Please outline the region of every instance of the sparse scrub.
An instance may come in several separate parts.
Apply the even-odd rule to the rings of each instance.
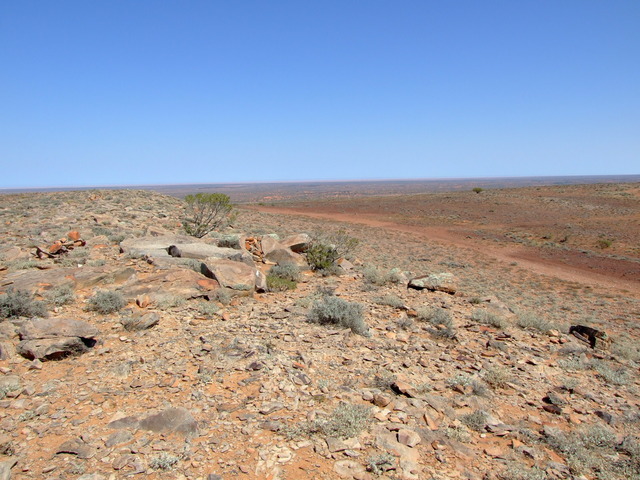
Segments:
[[[314,271],[323,271],[333,275],[338,272],[336,262],[341,258],[350,258],[359,243],[357,239],[349,236],[345,230],[341,230],[331,233],[315,234],[310,246],[306,253],[307,262]]]
[[[208,317],[212,317],[220,308],[214,303],[205,300],[198,302],[197,307],[199,314]]]
[[[366,265],[363,270],[363,274],[365,282],[372,285],[382,286],[391,283],[401,283],[402,279],[402,273],[399,269],[395,268],[388,271],[385,271],[373,265]]]
[[[379,374],[375,374],[373,381],[373,386],[383,391],[387,390],[391,390],[391,385],[396,381],[397,377],[396,375],[389,372],[384,371]]]
[[[449,339],[456,339],[456,331],[453,322],[453,320],[449,312],[441,308],[428,308],[418,310],[417,315],[418,320],[427,322],[436,328],[428,329],[431,334],[437,337]]]
[[[472,312],[471,319],[479,323],[492,326],[499,329],[503,329],[507,327],[507,323],[505,319],[498,315],[497,314],[480,309],[477,309]]]
[[[52,305],[57,306],[61,306],[70,304],[74,302],[76,297],[72,286],[68,284],[64,284],[53,288],[47,292],[44,296],[47,301]]]
[[[610,366],[607,362],[593,359],[591,363],[592,367],[596,370],[601,378],[608,384],[620,386],[628,384],[630,381],[628,370],[623,367],[615,369]]]
[[[554,328],[554,325],[549,321],[539,316],[529,312],[518,314],[516,322],[518,326],[524,329],[534,330],[538,331],[542,333],[546,333],[550,330]]]
[[[504,471],[498,474],[498,478],[501,480],[546,480],[549,478],[544,470],[537,467],[528,467],[519,463],[514,462],[510,462]]]
[[[210,297],[210,301],[216,301],[224,305],[228,305],[231,301],[233,297],[231,293],[225,288],[221,288],[214,291],[214,293]]]
[[[158,456],[156,456],[151,459],[149,464],[152,469],[157,470],[168,470],[174,467],[179,461],[179,457],[173,455],[165,452],[161,452]]]
[[[112,291],[98,291],[88,302],[88,310],[103,314],[108,314],[117,312],[126,306],[126,301],[120,292]]]
[[[458,374],[451,378],[446,381],[447,385],[451,388],[460,387],[464,388],[471,387],[471,392],[475,395],[485,395],[487,392],[487,385],[482,381],[471,376],[467,374]]]
[[[349,328],[355,333],[360,335],[367,336],[368,332],[368,328],[364,322],[363,317],[363,308],[361,304],[349,302],[334,296],[324,296],[323,298],[314,302],[309,315],[309,321],[323,325],[330,324],[337,325],[345,328]]]
[[[404,303],[402,299],[395,295],[389,294],[375,299],[376,304],[388,306],[395,308],[400,308],[404,307]]]
[[[162,310],[165,310],[181,306],[185,303],[185,299],[177,295],[164,295],[159,297],[157,301],[157,307]]]
[[[271,268],[267,276],[267,286],[270,292],[277,291],[294,290],[297,286],[297,281],[299,280],[300,274],[299,268],[293,264],[285,264],[281,265],[276,265]]]
[[[506,387],[511,380],[511,376],[507,369],[503,367],[492,367],[487,369],[485,373],[483,378],[486,383],[493,388],[497,389]]]
[[[46,316],[47,312],[45,304],[43,302],[35,300],[33,295],[26,291],[9,289],[6,294],[0,294],[0,318],[31,317]]]
[[[33,268],[37,268],[39,264],[36,260],[30,259],[26,259],[24,260],[16,260],[9,263],[8,266],[11,270],[24,270]]]
[[[293,438],[304,436],[310,436],[315,434],[327,437],[344,438],[342,439],[357,437],[363,430],[367,428],[371,421],[371,408],[363,405],[342,403],[325,419],[321,419],[301,424],[294,427],[288,431],[288,437]]]
[[[185,197],[186,207],[186,215],[183,221],[183,227],[186,233],[197,238],[201,238],[213,231],[228,225],[235,219],[234,208],[227,195],[219,193],[200,193],[193,195],[188,195]]]
[[[380,475],[391,469],[395,466],[396,462],[396,457],[388,453],[384,453],[374,456],[370,456],[367,461],[367,470],[372,473],[376,475]]]
[[[488,415],[484,412],[480,410],[477,410],[473,412],[462,416],[461,420],[466,426],[472,430],[479,432],[483,432],[485,428],[486,422]]]

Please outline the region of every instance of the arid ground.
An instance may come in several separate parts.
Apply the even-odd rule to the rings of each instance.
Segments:
[[[237,220],[229,227],[199,240],[183,237],[184,202],[178,198],[140,190],[100,190],[0,195],[0,478],[101,480],[127,478],[176,479],[492,479],[511,480],[640,478],[640,183],[608,183],[442,192],[380,195],[343,192],[340,196],[284,194],[239,206]],[[319,272],[302,268],[291,289],[245,285],[275,268],[266,248],[275,244],[281,257],[303,263],[310,253],[295,253],[292,239],[309,238],[311,246],[348,238],[359,241],[338,267]],[[187,249],[222,252],[254,275],[228,283],[215,270],[217,259],[186,257]],[[569,332],[577,324],[596,330],[592,343]],[[427,275],[428,289],[407,288],[410,279]],[[172,258],[165,249],[174,243],[186,253]],[[341,321],[318,321],[318,311]]]

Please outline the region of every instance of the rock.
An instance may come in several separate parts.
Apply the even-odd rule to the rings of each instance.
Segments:
[[[17,464],[18,460],[16,459],[5,460],[0,462],[0,480],[11,480],[11,469]]]
[[[569,330],[569,334],[573,335],[577,338],[589,344],[592,349],[608,350],[611,342],[607,333],[603,331],[590,327],[582,325],[572,325]]]
[[[88,459],[93,457],[96,453],[96,449],[92,447],[87,444],[80,438],[76,438],[65,442],[57,448],[56,453],[59,454],[64,453],[77,455],[80,459]]]
[[[303,256],[294,252],[287,247],[283,245],[274,238],[270,236],[263,236],[261,242],[261,246],[263,254],[263,260],[280,265],[287,264],[294,264],[298,266],[306,266],[307,262]]]
[[[78,320],[62,318],[46,318],[44,319],[34,319],[24,324],[19,330],[19,335],[22,340],[42,339],[64,337],[78,337],[88,339],[92,339],[99,335],[99,330],[95,327],[85,322]]]
[[[105,442],[106,447],[110,448],[115,446],[124,444],[129,442],[134,439],[133,435],[129,432],[122,430],[110,435]]]
[[[175,296],[186,300],[196,298],[207,296],[207,292],[215,290],[219,288],[219,283],[195,271],[181,268],[171,268],[171,269],[145,276],[134,277],[123,286],[121,291],[127,300],[131,301],[141,296],[147,295],[152,301],[157,301],[169,295]]]
[[[303,253],[307,251],[311,243],[311,237],[307,234],[299,234],[290,236],[282,240],[280,244],[289,249],[293,252],[298,253]]]
[[[354,266],[350,261],[344,258],[341,258],[336,261],[336,263],[343,271],[347,272],[353,270]]]
[[[31,360],[36,359],[43,360],[59,360],[68,356],[78,355],[86,352],[96,344],[99,330],[88,323],[77,320],[60,318],[49,318],[45,319],[34,319],[24,324],[19,330],[19,334],[22,341],[18,344],[17,353]]]
[[[160,315],[156,312],[152,312],[141,316],[129,317],[122,318],[121,322],[126,331],[136,331],[145,330],[150,328],[158,324],[160,319]]]
[[[436,273],[413,278],[408,283],[408,288],[419,290],[426,289],[430,291],[439,291],[451,294],[455,294],[457,290],[457,282],[455,276],[450,273]]]
[[[139,421],[138,428],[155,432],[174,433],[174,432],[188,435],[197,434],[198,430],[197,423],[189,411],[183,408],[170,408],[155,414],[147,417]]]
[[[260,275],[257,268],[235,261],[210,257],[203,262],[206,267],[206,275],[218,281],[221,286],[235,290],[251,292],[255,289],[257,281]]]
[[[404,395],[410,398],[417,398],[419,395],[417,391],[413,386],[406,382],[401,380],[397,380],[392,383],[390,387],[395,393],[399,394]]]
[[[398,442],[402,444],[410,447],[414,447],[421,442],[421,438],[419,434],[412,430],[406,429],[400,429],[397,434]]]
[[[0,342],[0,360],[6,360],[12,357],[13,353],[14,353],[14,349],[13,345],[9,342]]]
[[[174,235],[161,235],[127,239],[120,243],[122,253],[137,256],[147,256],[153,258],[155,262],[166,265],[176,265],[185,264],[184,259],[202,260],[209,258],[229,259],[253,265],[251,255],[244,250],[221,247],[197,240],[193,237]]]
[[[95,345],[95,340],[90,339],[86,342],[82,339],[78,337],[62,337],[58,338],[41,339],[22,341],[18,344],[17,351],[19,354],[30,360],[37,359],[41,361],[60,360],[69,356],[74,356],[82,354],[86,352]]]
[[[357,462],[352,460],[339,460],[334,465],[334,472],[342,478],[354,478],[359,475],[365,473],[365,468]]]

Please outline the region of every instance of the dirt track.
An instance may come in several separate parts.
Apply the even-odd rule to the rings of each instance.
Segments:
[[[248,208],[263,212],[298,216],[364,225],[388,230],[406,232],[445,244],[468,249],[503,262],[511,263],[516,262],[521,266],[537,273],[569,281],[597,287],[625,290],[635,295],[640,295],[640,269],[638,264],[630,261],[588,257],[577,252],[564,252],[559,256],[541,249],[514,244],[504,245],[491,244],[487,241],[471,234],[469,227],[439,227],[406,225],[377,219],[372,215],[362,214],[358,215],[341,213],[311,212],[305,209],[253,205]]]

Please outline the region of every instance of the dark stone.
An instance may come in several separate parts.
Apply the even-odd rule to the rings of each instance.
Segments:
[[[196,434],[198,430],[197,423],[188,410],[181,408],[170,408],[168,409],[140,420],[138,425],[140,429],[156,432],[165,432],[170,433],[175,432],[185,434]]]

